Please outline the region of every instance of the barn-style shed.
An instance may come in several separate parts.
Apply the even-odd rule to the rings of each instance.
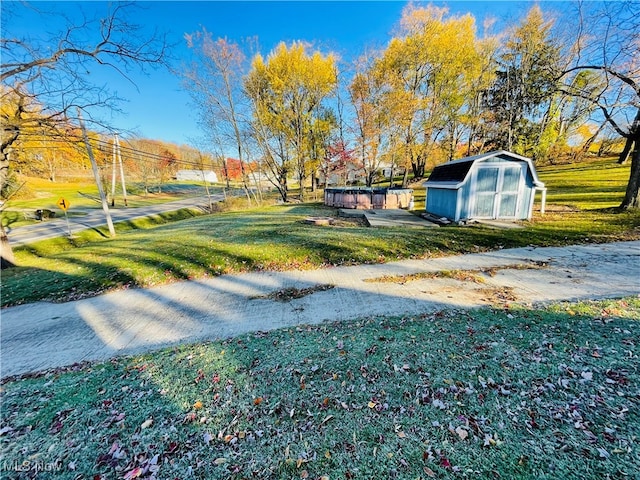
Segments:
[[[495,151],[449,162],[435,167],[427,181],[423,184],[426,188],[426,212],[432,216],[443,217],[455,222],[477,219],[489,219],[522,220],[531,218],[536,190],[542,192],[542,203],[541,210],[543,214],[546,197],[546,189],[544,183],[539,180],[532,161],[528,158],[506,151]]]

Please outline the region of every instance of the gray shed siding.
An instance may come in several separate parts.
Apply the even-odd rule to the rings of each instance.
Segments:
[[[456,202],[457,190],[438,188],[431,189],[428,189],[426,201],[426,211],[440,217],[454,218],[456,213]]]

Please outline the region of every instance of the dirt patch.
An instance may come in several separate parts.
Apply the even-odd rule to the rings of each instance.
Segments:
[[[300,289],[294,287],[290,287],[269,293],[269,294],[249,298],[253,299],[269,299],[281,302],[287,302],[321,291],[325,291],[334,288],[334,285],[328,284],[322,284]]]
[[[308,217],[301,221],[306,224],[320,226],[345,227],[345,226],[352,227],[355,225],[358,226],[368,226],[366,221],[363,216],[361,217],[342,217],[338,218],[330,217]]]
[[[507,303],[514,302],[518,300],[517,296],[515,295],[513,287],[498,287],[494,288],[488,288],[478,289],[477,292],[482,296],[482,300],[492,305],[503,305]]]
[[[529,263],[522,263],[500,266],[467,270],[448,270],[432,272],[420,272],[412,274],[400,275],[387,275],[363,280],[364,282],[393,283],[403,284],[412,281],[440,278],[448,278],[464,282],[471,282],[480,284],[485,282],[484,276],[494,277],[499,270],[536,270],[548,267],[548,262],[536,261],[532,261]]]
[[[303,220],[303,223],[308,224],[320,226],[326,226],[333,225],[335,221],[335,219],[331,217],[308,217]]]
[[[578,212],[581,210],[576,207],[571,205],[551,204],[547,204],[545,207],[545,212],[550,213],[561,213],[574,212]]]

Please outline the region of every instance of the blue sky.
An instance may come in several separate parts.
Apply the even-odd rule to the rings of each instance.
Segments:
[[[157,29],[168,33],[170,42],[176,44],[171,54],[178,59],[186,58],[190,55],[183,37],[204,27],[216,37],[225,37],[237,41],[250,37],[257,37],[262,53],[267,54],[280,41],[290,42],[296,40],[308,41],[324,52],[333,51],[345,59],[357,57],[366,47],[386,45],[407,1],[336,1],[320,2],[310,1],[260,2],[178,1],[144,1],[139,3],[138,18],[131,18],[132,22],[144,25],[147,30]],[[105,83],[127,101],[121,105],[125,114],[118,114],[111,120],[117,128],[136,132],[141,136],[179,143],[189,143],[201,136],[197,123],[197,115],[188,94],[182,90],[179,79],[166,71],[150,71],[147,76],[133,75],[135,86],[112,72],[99,72],[94,73],[97,83]],[[439,6],[447,5],[452,13],[474,13],[480,30],[485,17],[494,17],[499,25],[516,22],[534,2],[482,1],[431,2]],[[93,16],[95,12],[106,12],[108,2],[98,1],[72,2],[50,2],[31,2],[42,9],[53,10],[73,16],[83,12],[88,16]],[[55,28],[54,17],[44,17],[34,22],[33,17],[26,15],[4,18],[11,30],[37,36],[46,34]],[[558,7],[561,2],[547,2],[542,9]]]

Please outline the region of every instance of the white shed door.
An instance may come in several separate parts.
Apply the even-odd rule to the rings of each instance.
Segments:
[[[517,209],[523,169],[520,165],[507,164],[498,166],[479,166],[476,172],[475,183],[475,199],[475,205],[473,210],[475,218],[515,218]]]

